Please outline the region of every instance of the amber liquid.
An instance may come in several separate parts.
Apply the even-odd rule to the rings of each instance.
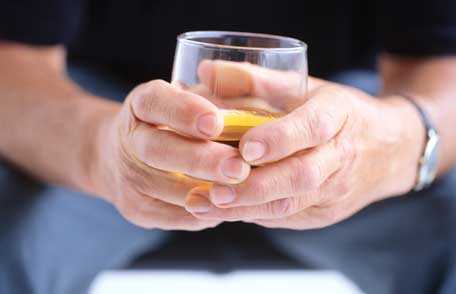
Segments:
[[[262,110],[252,108],[250,109],[226,109],[222,110],[224,121],[224,127],[223,131],[221,135],[214,140],[220,142],[236,147],[238,147],[239,141],[243,135],[245,133],[250,129],[257,126],[281,117],[284,114],[278,113],[273,113]]]

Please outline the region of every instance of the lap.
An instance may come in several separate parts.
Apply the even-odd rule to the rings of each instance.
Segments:
[[[305,231],[279,230],[265,231],[266,235],[279,247],[300,260],[313,263],[318,266],[340,270],[357,283],[368,293],[435,293],[441,286],[449,288],[456,278],[456,270],[452,275],[448,275],[449,268],[454,267],[456,246],[455,238],[456,212],[456,172],[455,170],[428,190],[386,200],[372,205],[349,219],[333,226],[324,229]],[[449,289],[447,293],[453,293]]]
[[[145,230],[130,224],[121,217],[111,205],[91,196],[57,187],[42,187],[36,190],[34,194],[24,194],[29,190],[27,186],[16,186],[16,192],[10,186],[7,197],[2,197],[4,202],[9,196],[14,197],[16,204],[8,213],[3,210],[0,214],[7,214],[8,223],[3,225],[9,228],[1,232],[0,241],[3,246],[0,269],[1,275],[6,279],[1,287],[9,287],[14,288],[25,283],[37,293],[82,293],[97,273],[105,269],[125,266],[141,253],[155,249],[166,237],[165,232],[154,230]],[[18,204],[23,200],[23,205]]]

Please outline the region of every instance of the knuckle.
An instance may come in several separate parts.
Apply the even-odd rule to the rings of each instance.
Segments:
[[[145,90],[146,86],[138,86],[138,89],[132,99],[131,102],[132,107],[135,113],[142,115],[152,111],[154,107],[154,99],[151,99],[150,94],[151,93]]]
[[[168,86],[169,84],[165,81],[161,79],[155,79],[157,80],[153,80],[144,84],[146,92],[147,91],[154,91],[159,90],[163,88]]]
[[[141,95],[145,92],[146,92],[147,87],[147,83],[141,83],[134,87],[134,88],[131,93],[134,93],[134,95]]]
[[[266,207],[268,214],[269,215],[275,218],[279,218],[289,216],[292,212],[292,203],[291,199],[287,198],[286,198],[274,201],[267,204]]]
[[[317,139],[321,142],[325,142],[331,139],[333,135],[335,135],[336,124],[336,120],[333,114],[329,111],[321,111],[320,114],[316,123],[317,124],[316,128],[317,132]]]
[[[290,184],[292,188],[292,192],[294,195],[302,193],[302,191],[315,190],[320,187],[321,177],[321,171],[320,164],[311,161],[305,158],[295,157],[291,164],[292,168],[292,172],[290,178]]]
[[[343,103],[347,102],[352,95],[352,91],[351,91],[349,86],[344,86],[332,84],[329,84],[322,87],[321,88],[322,91],[327,95],[333,99],[341,99]]]
[[[276,123],[272,126],[265,129],[264,135],[266,143],[270,149],[276,153],[285,154],[289,154],[294,152],[296,148],[297,143],[297,139],[300,134],[298,128],[294,122],[289,122],[281,121]]]
[[[318,142],[324,142],[330,139],[332,135],[334,127],[334,117],[327,111],[321,111],[313,110],[308,112],[310,113],[306,116],[308,128],[307,132],[309,137]]]
[[[351,104],[353,101],[353,99],[352,98],[356,96],[362,96],[366,94],[360,89],[353,86],[345,85],[339,85],[338,88],[339,95],[338,97],[339,99],[343,99],[343,102]]]
[[[147,83],[141,84],[135,88],[131,103],[133,109],[136,114],[142,117],[146,117],[151,115],[151,113],[160,113],[160,115],[169,118],[173,116],[172,108],[165,103],[161,103],[159,98],[163,96],[164,89],[168,87],[168,83],[162,80],[154,80]]]
[[[356,155],[356,151],[355,144],[352,143],[349,139],[345,138],[341,138],[337,140],[336,140],[335,144],[338,149],[340,153],[340,160],[343,162],[349,163],[353,161],[355,159]]]
[[[306,116],[307,123],[311,131],[311,137],[320,142],[325,142],[332,138],[335,134],[340,123],[339,120],[341,112],[346,112],[349,110],[353,100],[353,91],[348,87],[337,85],[331,85],[322,86],[319,91],[322,99],[326,100],[325,104],[331,103],[332,107],[320,107],[320,99],[310,99],[307,103],[307,108],[308,112]],[[333,108],[337,106],[341,106],[336,110]],[[330,102],[326,101],[331,98]]]

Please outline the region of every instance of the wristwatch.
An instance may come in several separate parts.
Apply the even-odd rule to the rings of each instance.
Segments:
[[[420,191],[427,187],[431,185],[434,180],[435,180],[438,168],[439,146],[440,137],[437,130],[433,125],[429,117],[424,110],[411,96],[402,93],[401,96],[407,100],[416,108],[418,112],[421,117],[423,124],[425,128],[426,134],[424,149],[421,157],[418,163],[418,169],[417,178],[414,189],[416,191]]]

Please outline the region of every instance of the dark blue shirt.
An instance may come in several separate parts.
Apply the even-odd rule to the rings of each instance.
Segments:
[[[0,39],[39,45],[65,44],[68,48],[69,58],[87,62],[105,64],[136,79],[169,78],[177,34],[192,30],[226,30],[260,32],[296,37],[308,43],[310,72],[314,75],[323,76],[348,68],[365,67],[374,67],[376,55],[381,52],[410,56],[423,56],[456,54],[456,0],[415,1],[401,0],[380,0],[376,1],[358,0],[338,1],[334,0],[268,1],[231,0],[227,1],[130,0],[126,1],[92,0],[0,0]]]

